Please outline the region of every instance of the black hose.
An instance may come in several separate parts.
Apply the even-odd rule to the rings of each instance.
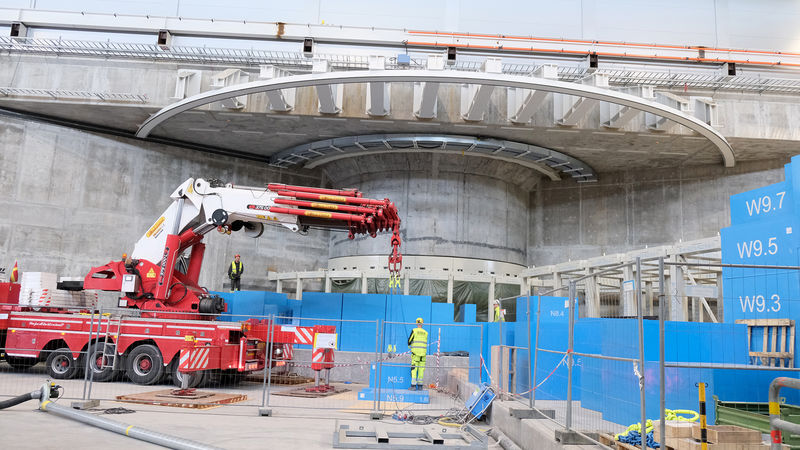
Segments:
[[[40,391],[38,390],[33,392],[25,394],[6,400],[0,401],[0,409],[5,409],[25,402],[31,400],[40,398]]]

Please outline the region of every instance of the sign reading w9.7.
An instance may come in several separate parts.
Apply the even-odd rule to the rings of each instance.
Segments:
[[[731,196],[730,200],[731,218],[731,224],[734,225],[771,220],[784,216],[789,217],[792,213],[794,208],[791,187],[785,182],[780,182],[772,185]]]

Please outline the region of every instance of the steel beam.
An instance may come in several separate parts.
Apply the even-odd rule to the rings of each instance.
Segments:
[[[266,94],[269,100],[269,106],[271,110],[284,112],[291,111],[294,107],[296,93],[296,89],[288,89],[282,90],[267,91]],[[261,66],[259,78],[267,80],[288,76],[289,73],[274,66],[270,65]]]
[[[577,99],[561,118],[556,118],[556,124],[567,126],[576,126],[581,120],[585,118],[588,114],[599,102],[595,99],[586,97],[582,97]],[[583,80],[581,83],[601,88],[608,89],[608,76],[595,73]],[[559,112],[554,109],[554,111]]]
[[[390,111],[390,83],[382,82],[371,82],[368,86],[366,97],[366,112],[368,115],[381,117],[389,115]],[[369,56],[369,71],[381,71],[385,70],[385,56]]]
[[[343,95],[343,90],[338,84],[317,84],[316,89],[318,98],[319,112],[323,114],[337,114],[341,112],[342,99]],[[329,71],[329,64],[327,60],[314,60],[312,67],[312,74],[327,74]]]
[[[488,109],[494,87],[493,85],[479,84],[468,84],[461,87],[461,112],[462,118],[466,121],[482,121]],[[502,64],[500,58],[487,58],[484,64],[484,72],[498,74],[502,73]]]

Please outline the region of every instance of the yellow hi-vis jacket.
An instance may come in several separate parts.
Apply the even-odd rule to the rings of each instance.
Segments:
[[[495,313],[494,317],[494,321],[497,322],[505,322],[504,317],[499,306],[495,306],[494,309],[494,313]]]
[[[231,265],[228,272],[229,273],[229,277],[233,279],[238,278],[240,277],[242,272],[243,272],[243,263],[240,261],[237,266],[237,264],[235,260],[231,262]]]
[[[422,328],[418,327],[414,328],[409,336],[408,343],[410,349],[413,355],[420,356],[426,356],[427,351],[428,337],[428,332]]]

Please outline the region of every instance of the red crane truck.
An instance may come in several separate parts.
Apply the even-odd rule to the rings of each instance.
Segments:
[[[18,285],[0,284],[0,303],[12,303],[0,306],[0,348],[4,349],[6,361],[14,368],[26,368],[45,360],[49,376],[58,379],[76,378],[88,364],[94,380],[106,382],[122,371],[132,381],[139,384],[155,384],[170,376],[177,386],[198,386],[208,374],[241,375],[265,368],[270,354],[276,363],[292,359],[292,344],[312,344],[317,333],[335,333],[335,326],[300,327],[276,324],[254,319],[238,322],[217,321],[217,316],[227,310],[225,300],[198,285],[205,246],[203,236],[213,230],[228,234],[237,230],[255,238],[262,235],[265,224],[279,225],[304,234],[312,227],[347,231],[351,239],[360,233],[375,237],[378,232],[391,231],[392,252],[389,258],[390,275],[397,278],[401,264],[398,208],[390,201],[365,198],[357,189],[339,190],[272,184],[262,187],[237,186],[213,180],[189,178],[171,194],[172,203],[139,240],[129,257],[91,269],[82,282],[60,283],[61,289],[115,291],[121,293],[118,306],[125,312],[99,316],[50,306],[36,309],[17,302]],[[333,350],[315,349],[313,369],[331,368]]]

